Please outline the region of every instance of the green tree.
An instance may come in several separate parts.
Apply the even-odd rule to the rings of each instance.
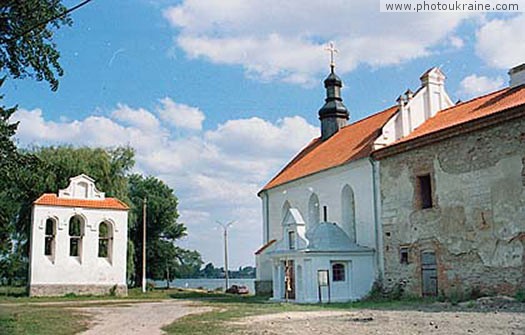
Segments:
[[[222,274],[222,273],[221,269],[217,268],[214,267],[213,263],[210,262],[203,268],[200,275],[206,278],[220,278]]]
[[[132,221],[130,221],[129,234],[130,240],[134,241],[135,249],[135,263],[141,270],[142,258],[143,205],[145,197],[147,200],[146,229],[146,261],[147,265],[146,274],[148,278],[157,279],[163,279],[165,275],[166,264],[171,263],[178,252],[173,243],[178,239],[186,235],[186,230],[185,226],[177,221],[179,216],[177,208],[178,201],[172,189],[160,180],[154,177],[144,177],[137,174],[129,176],[129,194],[132,205],[131,212]],[[136,271],[135,284],[141,283],[142,271]]]
[[[199,277],[201,266],[202,268],[203,262],[200,253],[194,250],[187,250],[177,247],[176,249],[174,265],[173,272],[177,278],[194,278]]]
[[[134,165],[134,150],[128,147],[120,147],[113,149],[90,148],[86,147],[77,148],[70,146],[60,146],[58,147],[50,147],[34,148],[29,153],[38,159],[38,164],[32,165],[19,171],[17,187],[18,191],[18,197],[21,207],[17,218],[16,231],[26,235],[22,237],[27,240],[31,218],[32,203],[43,193],[56,193],[60,189],[67,187],[70,178],[84,173],[95,179],[97,187],[103,190],[107,196],[114,197],[129,203],[127,187],[127,179],[126,175]]]
[[[54,32],[64,25],[68,26],[73,24],[69,13],[90,1],[85,1],[69,10],[58,0],[8,0],[0,2],[0,67],[3,72],[17,78],[32,77],[39,81],[46,80],[54,92],[58,87],[57,76],[62,76],[64,72],[59,63],[60,55],[53,40]]]

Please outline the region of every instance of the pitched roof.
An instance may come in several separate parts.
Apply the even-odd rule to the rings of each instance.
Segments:
[[[261,247],[255,252],[255,255],[259,255],[260,254],[272,245],[278,240],[275,239],[273,239],[271,240]]]
[[[34,203],[34,205],[44,205],[51,206],[72,207],[91,208],[104,209],[127,210],[130,208],[126,204],[115,198],[106,198],[103,200],[88,200],[84,199],[64,198],[59,198],[56,194],[52,194],[46,193],[39,197]]]
[[[375,152],[387,151],[393,147],[421,138],[433,135],[450,128],[463,125],[475,120],[481,119],[507,110],[525,104],[525,85],[521,85],[513,88],[505,88],[473,99],[456,105],[440,111],[433,117],[429,119],[407,136],[400,139],[393,144],[384,148],[378,150]]]
[[[324,141],[319,138],[313,140],[269,182],[265,185],[261,191],[267,190],[286,183],[327,169],[342,165],[356,159],[366,157],[371,153],[374,140],[379,136],[381,129],[384,125],[398,110],[398,106],[393,106],[383,111],[348,125],[342,128],[330,138]]]

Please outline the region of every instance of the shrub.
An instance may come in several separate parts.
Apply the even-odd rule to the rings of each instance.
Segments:
[[[378,280],[375,280],[373,284],[371,289],[367,296],[368,301],[369,300],[379,300],[384,299],[384,288],[382,282]]]
[[[398,282],[393,288],[390,294],[390,298],[393,300],[400,300],[402,299],[404,295],[404,291],[405,283],[403,282]]]
[[[117,284],[116,284],[112,286],[109,291],[110,296],[116,296],[117,294]]]
[[[515,295],[515,299],[520,302],[525,303],[525,289],[521,289],[517,291]]]
[[[471,288],[469,295],[469,300],[475,300],[479,298],[484,296],[479,286],[475,286]]]
[[[147,281],[146,284],[146,291],[153,291],[155,288],[155,283],[152,281]]]

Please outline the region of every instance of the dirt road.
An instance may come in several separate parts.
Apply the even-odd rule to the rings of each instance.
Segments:
[[[124,334],[128,335],[139,334],[146,334],[151,335],[164,334],[161,328],[186,315],[210,311],[211,307],[206,307],[193,302],[172,300],[165,300],[157,302],[125,303],[100,306],[73,308],[77,311],[89,314],[93,317],[89,325],[89,330],[81,334],[86,335],[110,334],[115,335]]]
[[[525,314],[517,312],[445,312],[357,310],[356,311],[289,312],[271,315],[264,315],[245,318],[235,324],[243,326],[245,335],[271,335],[275,334],[286,335],[318,335],[325,334],[336,335],[343,334],[362,335],[379,334],[383,335],[416,334],[452,335],[459,334],[496,335],[500,334],[513,335],[525,335]]]

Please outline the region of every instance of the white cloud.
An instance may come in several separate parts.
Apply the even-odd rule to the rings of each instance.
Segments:
[[[450,36],[449,38],[449,42],[455,49],[459,49],[463,48],[464,44],[464,40],[457,36]]]
[[[416,15],[404,13],[380,13],[378,1],[363,0],[349,1],[338,0],[328,3],[317,0],[290,0],[285,2],[276,0],[261,1],[185,0],[181,4],[167,8],[163,16],[179,31],[175,42],[191,58],[201,57],[215,63],[243,65],[248,75],[264,80],[278,80],[302,84],[310,84],[315,76],[326,71],[328,67],[328,57],[323,49],[324,43],[333,39],[340,51],[337,59],[339,72],[349,72],[361,63],[376,66],[392,65],[431,54],[430,49],[442,42],[446,42],[447,38],[465,18],[475,15],[470,13],[420,13]],[[456,38],[454,42],[456,46],[461,42]],[[412,27],[418,27],[415,35]]]
[[[167,97],[160,100],[162,107],[158,108],[158,112],[160,116],[163,120],[176,127],[180,128],[184,128],[194,130],[202,130],[202,124],[205,119],[204,113],[197,108],[175,102]]]
[[[258,118],[230,120],[209,131],[195,131],[188,134],[174,136],[159,120],[163,111],[157,111],[159,116],[143,108],[133,109],[124,104],[120,104],[106,116],[90,116],[81,120],[49,121],[41,109],[29,110],[19,109],[12,118],[20,122],[17,138],[21,146],[33,145],[64,144],[99,146],[131,145],[136,151],[137,171],[157,176],[174,188],[180,202],[181,221],[187,224],[190,236],[180,245],[201,250],[206,260],[221,264],[219,232],[215,231],[215,220],[234,220],[238,223],[232,230],[232,237],[236,234],[243,237],[244,242],[232,246],[232,266],[246,265],[247,256],[259,247],[261,236],[260,202],[255,193],[294,154],[314,137],[318,136],[319,130],[298,116],[285,118],[274,123]],[[165,105],[180,105],[168,98],[164,98]],[[195,107],[185,106],[186,110],[199,111],[204,119],[204,114]]]
[[[491,78],[484,76],[480,76],[473,74],[464,78],[460,83],[460,87],[459,94],[466,98],[470,98],[474,96],[477,96],[494,91],[503,87],[505,83],[503,77]]]
[[[489,65],[497,68],[508,69],[525,62],[525,14],[522,14],[506,20],[502,19],[495,19],[484,24],[478,31],[476,35],[477,39],[476,50],[477,54]]]
[[[122,123],[130,125],[140,129],[147,130],[157,130],[160,124],[157,119],[153,114],[142,108],[137,109],[133,109],[128,106],[124,104],[118,104],[116,110],[112,112],[112,117],[122,122]]]

